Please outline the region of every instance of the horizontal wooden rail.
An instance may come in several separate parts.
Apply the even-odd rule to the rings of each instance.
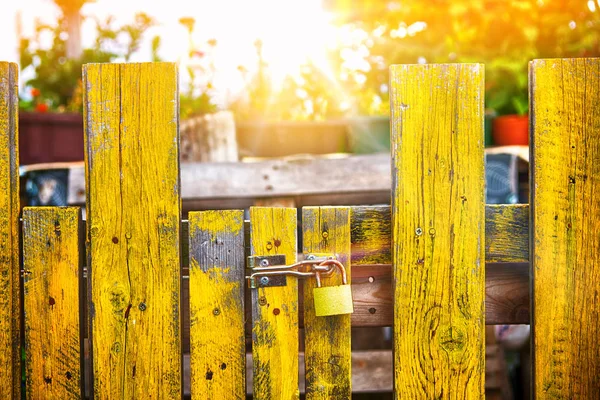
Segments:
[[[485,239],[486,263],[529,263],[529,206],[525,204],[518,205],[486,205],[486,235]],[[352,266],[380,264],[391,264],[391,211],[389,206],[356,206],[351,208],[351,230]],[[183,266],[188,266],[188,223],[185,219],[182,223],[181,247],[182,246]],[[249,222],[245,221],[245,228],[248,238]]]

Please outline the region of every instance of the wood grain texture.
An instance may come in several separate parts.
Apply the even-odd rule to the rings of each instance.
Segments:
[[[210,211],[190,213],[190,275],[189,279],[190,291],[190,332],[191,394],[194,399],[245,399],[246,394],[245,381],[244,288],[245,257],[244,248],[244,213],[241,209],[232,211]]]
[[[516,205],[486,205],[485,209],[486,227],[485,248],[486,262],[511,262],[516,263],[529,261],[529,205],[523,204]],[[391,238],[392,234],[391,217],[391,210],[389,206],[355,206],[351,208],[352,244],[352,265],[391,264],[392,259],[391,250]]]
[[[303,281],[304,314],[306,399],[350,399],[352,391],[351,366],[351,314],[316,317],[315,311],[313,291],[316,286],[316,279],[308,278]],[[350,257],[350,209],[346,207],[305,207],[303,211],[303,251],[305,256],[311,254],[333,254],[346,268],[349,284],[351,280]],[[337,270],[330,278],[322,278],[322,286],[338,286],[342,284],[341,274]]]
[[[600,392],[600,301],[599,297],[600,277],[600,141],[600,59],[559,59],[553,60],[535,60],[530,65],[530,93],[532,116],[532,182],[532,252],[533,296],[534,393],[535,399],[597,399]]]
[[[484,233],[485,225],[485,194],[483,132],[484,67],[477,64],[445,64],[441,65],[399,65],[391,67],[391,108],[393,175],[392,209],[395,315],[394,313],[395,398],[446,399],[484,398],[485,333],[484,328],[485,264]]]
[[[180,202],[178,136],[178,78],[176,65],[169,63],[150,63],[146,64],[89,64],[84,67],[85,108],[88,239],[89,243],[90,311],[95,399],[157,398],[179,398],[181,394],[180,287]]]
[[[81,213],[79,207],[34,207],[23,209],[23,248],[26,372],[26,393],[28,399],[76,399],[83,398],[83,374],[81,328],[80,323],[80,278],[82,255],[80,249],[80,229]]]
[[[298,381],[298,354],[299,350],[298,325],[298,283],[296,277],[287,277],[287,286],[251,289],[252,321],[252,345],[254,378],[253,379],[253,398],[258,400],[277,398],[286,399],[299,398]],[[285,255],[287,264],[295,263],[297,252],[297,213],[295,208],[270,208],[254,207],[250,209],[251,233],[251,256]]]
[[[516,205],[486,205],[485,212],[486,219],[485,232],[485,252],[486,262],[529,262],[529,205],[523,204]]]
[[[20,306],[19,283],[20,278],[19,253],[19,215],[20,211],[19,198],[18,117],[18,65],[13,63],[0,62],[0,250],[0,399],[20,398],[21,378],[20,349]]]

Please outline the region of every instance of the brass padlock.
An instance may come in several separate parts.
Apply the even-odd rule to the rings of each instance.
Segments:
[[[315,275],[317,287],[313,289],[314,304],[316,316],[327,316],[347,314],[353,313],[353,302],[351,290],[351,285],[348,284],[344,266],[339,261],[333,260],[328,260],[320,265],[335,264],[342,273],[342,285],[336,286],[321,286],[320,273],[316,271]]]

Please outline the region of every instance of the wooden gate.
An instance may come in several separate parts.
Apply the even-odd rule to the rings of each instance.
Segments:
[[[193,399],[230,399],[246,397],[246,340],[251,340],[254,399],[299,398],[299,328],[305,328],[305,396],[311,399],[350,398],[352,391],[351,326],[394,326],[394,396],[399,399],[484,398],[485,370],[485,324],[530,323],[533,329],[533,398],[592,399],[600,393],[600,102],[600,60],[596,59],[535,60],[530,64],[531,194],[530,206],[485,206],[483,129],[484,66],[479,64],[403,65],[391,66],[392,176],[391,206],[305,207],[302,211],[302,245],[298,250],[297,209],[252,207],[247,221],[243,210],[191,212],[187,221],[181,221],[178,139],[178,75],[174,63],[85,65],[86,222],[79,207],[29,207],[20,212],[17,143],[17,66],[0,62],[0,399],[19,398],[22,389],[29,398],[82,398],[88,393],[99,399],[159,398],[174,399],[183,397],[183,336],[189,335],[191,394]],[[353,290],[355,313],[317,318],[313,301],[314,278],[287,277],[276,285],[247,286],[248,258],[278,256],[287,265],[309,256],[331,255],[344,264]],[[189,266],[189,327],[182,324],[182,266]],[[531,286],[530,303],[505,282]],[[530,262],[530,273],[503,267],[501,262]],[[342,283],[338,273],[322,279],[324,287]],[[91,381],[84,382],[85,360],[91,360]]]

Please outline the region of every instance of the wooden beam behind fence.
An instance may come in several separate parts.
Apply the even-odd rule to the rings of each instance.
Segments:
[[[600,130],[600,59],[565,59],[561,60],[535,60],[530,65],[530,83],[532,142],[532,241],[534,384],[534,399],[596,399],[600,392],[600,288]]]
[[[317,287],[315,279],[306,279],[303,283],[304,312],[306,395],[307,400],[316,399],[350,399],[352,391],[351,370],[351,314],[317,317],[315,313],[313,290]],[[350,257],[350,209],[346,207],[304,207],[303,212],[303,251],[305,256],[311,254],[334,254],[345,265],[349,284],[351,280]],[[337,270],[330,278],[322,278],[322,286],[337,286],[342,284],[341,274]],[[329,299],[334,303],[341,299]]]
[[[299,398],[298,375],[299,342],[298,335],[298,279],[294,277],[287,277],[285,286],[262,287],[257,289],[251,289],[252,323],[253,381],[253,398],[259,400],[277,398],[288,399]],[[295,208],[274,208],[252,207],[250,211],[251,233],[251,256],[261,256],[284,255],[286,264],[296,263],[297,253],[297,212]]]
[[[447,399],[484,398],[485,331],[484,327],[485,265],[484,233],[485,224],[483,118],[484,80],[484,65],[470,64],[445,64],[441,65],[399,65],[391,67],[391,101],[393,193],[392,200],[392,255],[394,263],[394,310],[395,390],[397,398]]]
[[[26,391],[28,399],[76,399],[83,398],[83,368],[82,333],[80,322],[81,302],[80,283],[83,257],[80,245],[81,212],[79,207],[60,208],[56,207],[34,207],[23,209],[23,251],[25,330],[26,370]]]
[[[0,399],[20,398],[21,382],[20,349],[20,299],[19,290],[20,272],[19,261],[19,203],[18,116],[18,65],[13,63],[0,62],[0,250]]]
[[[241,209],[231,211],[217,211],[189,212],[190,237],[189,241],[190,255],[189,283],[190,287],[190,348],[191,394],[194,399],[246,399],[244,299],[245,285],[244,213]]]
[[[529,205],[525,204],[507,205],[485,205],[485,260],[489,263],[521,263],[529,261]],[[392,232],[391,210],[389,206],[352,206],[351,211],[352,239],[352,265],[377,264],[392,264],[391,250]]]
[[[93,64],[84,66],[88,238],[89,242],[90,313],[95,398],[145,398],[150,395],[160,398],[180,398],[182,389],[182,361],[180,325],[180,202],[178,136],[178,78],[176,65],[171,63],[150,63],[146,64]]]

